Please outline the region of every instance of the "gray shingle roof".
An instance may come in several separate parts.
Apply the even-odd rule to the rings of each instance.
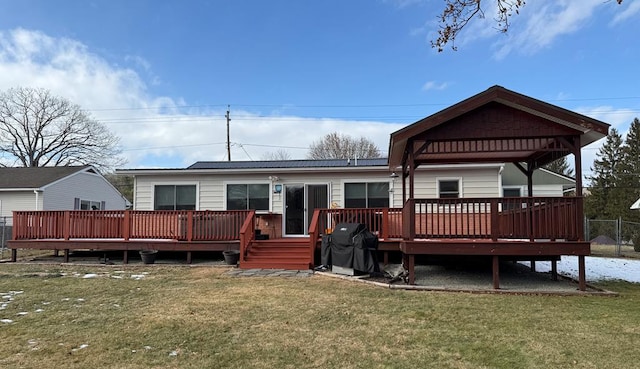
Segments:
[[[0,189],[20,189],[18,188],[32,189],[39,188],[87,168],[89,166],[63,166],[59,167],[20,168],[0,168]]]
[[[315,168],[338,167],[371,166],[387,166],[388,162],[387,158],[376,158],[374,159],[338,159],[316,160],[286,160],[264,161],[204,161],[196,162],[186,169],[259,169],[282,168]]]

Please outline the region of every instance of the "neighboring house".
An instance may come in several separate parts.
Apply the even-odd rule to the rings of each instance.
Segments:
[[[129,203],[93,166],[65,166],[63,167],[14,168],[0,168],[0,217],[11,217],[13,211],[38,210],[72,210],[76,209],[89,210],[117,210],[126,209]],[[11,219],[7,218],[10,226]]]
[[[543,168],[536,170],[533,174],[533,194],[529,195],[527,185],[527,177],[512,164],[506,164],[502,176],[502,197],[509,197],[532,196],[562,196],[571,191],[575,191],[575,179],[570,177],[553,172]]]
[[[198,162],[184,169],[142,169],[118,170],[117,174],[134,176],[134,210],[242,210],[255,209],[261,218],[260,228],[273,237],[306,235],[314,210],[318,208],[403,208],[402,180],[390,171],[387,158],[373,159],[299,160],[236,162]],[[527,178],[512,164],[488,164],[440,165],[422,166],[417,171],[415,194],[420,198],[478,198],[527,196]],[[565,189],[575,187],[575,181],[548,171],[535,171],[533,193],[537,196],[562,196]]]

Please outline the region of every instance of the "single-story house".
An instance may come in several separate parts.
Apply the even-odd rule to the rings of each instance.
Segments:
[[[310,222],[315,209],[322,208],[403,208],[401,184],[396,173],[390,170],[387,158],[355,159],[313,160],[244,161],[198,162],[184,169],[140,169],[118,170],[117,174],[134,176],[134,210],[255,210],[260,218],[259,227],[273,238],[307,235]],[[529,196],[526,176],[510,163],[475,164],[436,165],[419,167],[416,174],[416,196],[420,198],[446,198],[469,197],[473,198]],[[542,169],[534,172],[533,196],[563,196],[564,191],[576,187],[573,179]]]
[[[590,254],[590,243],[584,239],[582,179],[579,174],[574,181],[542,170],[544,166],[564,156],[573,155],[575,173],[582,173],[581,148],[607,136],[609,124],[494,85],[486,90],[412,124],[391,134],[387,159],[303,160],[248,162],[199,162],[185,169],[139,169],[121,170],[116,173],[135,176],[134,209],[120,212],[86,211],[31,214],[15,213],[17,226],[9,246],[15,261],[18,248],[44,248],[64,251],[67,260],[69,250],[91,248],[124,251],[125,259],[129,250],[186,251],[188,261],[192,251],[222,251],[235,246],[239,251],[239,267],[244,268],[271,268],[300,269],[316,266],[322,236],[344,221],[363,223],[379,235],[382,251],[399,251],[408,270],[408,282],[415,283],[415,258],[421,255],[485,256],[492,259],[494,288],[499,288],[499,261],[504,260],[551,260],[553,276],[556,262],[561,255],[576,255],[578,259],[579,289],[586,290],[585,257]],[[575,190],[573,196],[562,196],[572,186]],[[258,237],[263,231],[274,240]]]
[[[128,200],[92,166],[61,166],[57,167],[37,167],[33,168],[15,167],[6,167],[0,168],[0,217],[6,217],[8,226],[12,224],[11,218],[13,211],[68,210],[119,210],[126,209],[129,204]]]

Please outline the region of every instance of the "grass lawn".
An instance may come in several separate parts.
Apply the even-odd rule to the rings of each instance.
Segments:
[[[633,246],[627,245],[621,245],[620,250],[620,255],[616,255],[616,245],[606,245],[591,243],[591,252],[592,256],[609,257],[620,257],[636,259],[640,259],[640,252],[635,252]]]
[[[0,368],[394,368],[632,368],[640,364],[640,285],[616,282],[601,286],[621,293],[619,297],[574,296],[570,297],[421,292],[392,290],[318,276],[307,278],[245,278],[225,276],[225,268],[197,267],[119,267],[0,264],[0,318],[13,321],[0,323]],[[94,278],[82,278],[87,273],[96,273]]]

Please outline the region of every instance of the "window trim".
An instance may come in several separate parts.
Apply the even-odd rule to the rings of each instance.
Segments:
[[[435,190],[437,198],[442,199],[447,199],[447,197],[442,197],[440,191],[440,183],[443,182],[450,182],[457,181],[458,183],[458,197],[456,198],[464,198],[462,177],[437,177],[436,180],[436,186]]]
[[[200,189],[199,182],[187,181],[173,181],[169,182],[150,182],[150,196],[151,200],[150,205],[151,210],[155,211],[155,187],[158,186],[171,186],[171,185],[175,186],[194,185],[196,189],[195,207],[195,211],[200,210]]]
[[[392,180],[388,178],[353,178],[351,179],[343,179],[340,181],[341,191],[340,208],[346,208],[346,184],[355,183],[359,184],[380,183],[388,183],[388,208],[392,207],[393,203],[393,192],[391,191],[392,187]],[[368,206],[368,196],[366,200]]]
[[[269,206],[268,210],[256,210],[256,214],[267,214],[272,213],[273,209],[273,197],[274,183],[268,180],[264,181],[259,180],[255,181],[232,180],[230,181],[223,181],[223,202],[222,206],[225,211],[229,211],[227,208],[227,189],[228,185],[234,185],[238,184],[247,185],[264,184],[268,185],[269,201]],[[283,183],[279,182],[279,184],[285,184]],[[284,186],[283,191],[284,193]]]

